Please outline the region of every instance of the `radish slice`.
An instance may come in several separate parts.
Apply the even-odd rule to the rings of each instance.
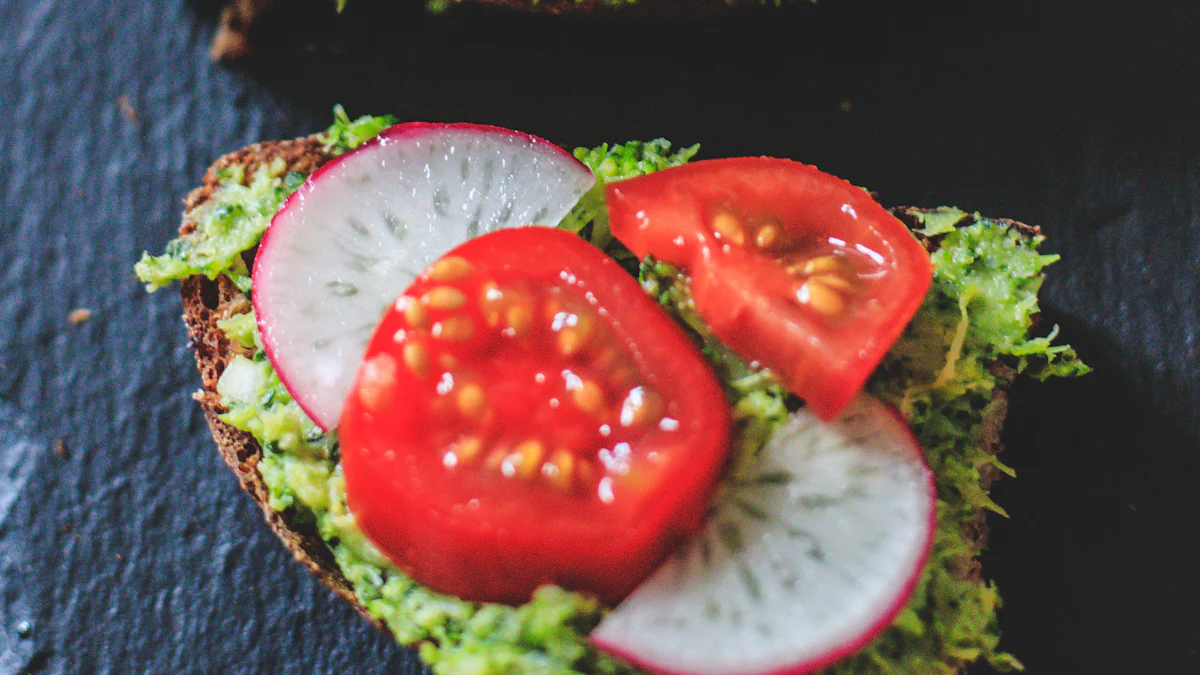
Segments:
[[[325,431],[334,427],[369,339],[389,304],[432,261],[469,238],[498,229],[524,225],[556,225],[596,181],[589,170],[564,150],[537,137],[501,128],[466,124],[408,123],[388,128],[375,140],[323,166],[282,206],[263,238],[253,271],[253,301],[266,351],[286,388],[310,417]]]
[[[889,406],[862,394],[831,423],[822,423],[807,409],[797,412],[772,436],[759,465],[730,481],[703,533],[679,551],[606,618],[591,634],[593,643],[644,668],[679,675],[738,675],[806,673],[855,652],[890,623],[912,592],[925,562],[935,527],[936,497],[932,475],[909,428]]]

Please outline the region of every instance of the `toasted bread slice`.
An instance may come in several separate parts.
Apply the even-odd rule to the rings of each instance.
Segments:
[[[357,602],[353,589],[334,561],[331,551],[312,525],[300,522],[269,507],[269,491],[257,467],[263,456],[262,448],[252,435],[223,422],[219,416],[227,410],[221,405],[217,387],[218,380],[240,348],[229,341],[216,322],[251,310],[250,300],[223,274],[213,281],[201,276],[192,276],[182,281],[181,290],[185,321],[204,387],[193,396],[201,405],[213,436],[224,459],[237,476],[242,487],[262,509],[268,524],[300,562],[377,626],[386,631],[387,627],[374,618]],[[295,140],[256,144],[222,157],[205,174],[202,185],[187,196],[181,233],[187,234],[195,227],[186,214],[209,199],[218,185],[219,169],[240,164],[246,168],[244,175],[250,177],[259,166],[281,159],[286,163],[286,170],[310,173],[334,156],[324,151],[321,141],[313,136]],[[988,453],[1000,452],[1000,434],[1006,411],[1004,391],[997,389],[994,394],[996,400],[984,422],[984,440]],[[965,534],[982,547],[988,537],[984,509],[979,509]],[[915,230],[917,209],[899,208],[892,211]],[[978,580],[980,574],[979,561],[975,560],[960,573],[967,579]],[[1011,221],[1001,221],[1029,236],[1037,235],[1037,229]],[[980,472],[985,490],[996,475],[990,466]],[[935,240],[923,239],[923,243],[932,251],[937,245]],[[1002,369],[1003,365],[996,363],[993,368]]]
[[[268,489],[256,467],[263,457],[261,446],[253,436],[221,421],[218,416],[226,411],[216,390],[217,382],[236,352],[217,322],[234,315],[248,312],[251,308],[250,300],[225,275],[213,280],[194,275],[182,281],[181,290],[185,324],[203,382],[203,389],[193,395],[204,411],[210,430],[225,461],[237,476],[242,487],[263,510],[267,523],[300,562],[377,626],[384,628],[357,603],[352,587],[334,561],[331,552],[312,524],[298,522],[270,508]],[[181,234],[188,233],[195,227],[186,214],[210,198],[219,181],[217,171],[229,166],[242,165],[251,176],[259,166],[283,159],[287,171],[310,173],[334,156],[324,152],[322,142],[315,137],[256,144],[223,156],[208,169],[200,186],[187,195]]]

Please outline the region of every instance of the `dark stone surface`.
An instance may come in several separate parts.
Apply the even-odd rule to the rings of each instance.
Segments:
[[[198,386],[173,293],[144,294],[129,269],[143,249],[158,251],[177,225],[179,201],[215,156],[253,141],[304,134],[327,124],[331,105],[343,101],[352,114],[392,111],[405,118],[480,121],[522,128],[568,145],[665,135],[679,143],[704,142],[704,156],[765,153],[806,160],[876,190],[884,203],[951,204],[1041,224],[1063,258],[1045,287],[1046,315],[1098,370],[1086,380],[1018,386],[1006,437],[1019,477],[996,488],[1012,519],[998,520],[985,569],[1005,590],[1004,644],[1027,662],[1031,673],[1200,673],[1200,585],[1193,571],[1200,552],[1200,357],[1200,96],[1194,3],[887,3],[882,9],[846,0],[688,23],[577,22],[461,9],[437,18],[389,1],[352,0],[350,13],[335,20],[320,2],[279,3],[259,32],[260,52],[236,69],[213,65],[205,57],[212,30],[212,2],[0,0],[0,585],[0,673],[416,672],[406,653],[375,632],[288,558],[217,456],[189,393]],[[80,306],[94,311],[77,327],[66,316]]]

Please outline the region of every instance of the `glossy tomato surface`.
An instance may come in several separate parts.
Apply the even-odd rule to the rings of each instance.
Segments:
[[[716,336],[745,358],[765,365],[824,419],[831,419],[853,397],[917,309],[931,281],[932,268],[928,254],[907,228],[860,188],[806,164],[764,157],[701,161],[605,186],[613,234],[640,257],[649,256],[683,267],[689,275],[697,310]]]
[[[613,604],[630,592],[681,540],[701,527],[714,483],[725,463],[730,433],[729,410],[720,383],[690,339],[615,262],[574,235],[547,227],[496,231],[461,245],[427,269],[389,310],[372,339],[341,418],[341,450],[350,508],[368,537],[399,566],[433,589],[471,600],[521,603],[540,585],[550,583],[595,594]]]

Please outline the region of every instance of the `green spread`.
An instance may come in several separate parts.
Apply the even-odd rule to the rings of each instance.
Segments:
[[[303,182],[305,176],[295,173],[284,175],[286,166],[281,158],[274,162],[260,167],[247,182],[242,165],[233,165],[218,171],[219,187],[210,199],[188,212],[186,217],[194,229],[168,243],[164,255],[152,256],[145,252],[134,268],[138,276],[152,292],[186,276],[203,275],[212,280],[224,272],[245,292],[249,290],[249,272],[241,254],[257,244],[266,228],[289,194]]]
[[[918,213],[925,234],[938,242],[933,285],[920,310],[868,383],[870,392],[899,406],[923,444],[938,485],[939,524],[931,556],[916,591],[893,625],[871,644],[827,671],[833,673],[949,673],[960,663],[985,660],[999,669],[1020,669],[1019,661],[998,649],[996,610],[1001,601],[993,584],[966,576],[980,550],[968,534],[979,507],[1003,514],[980,486],[980,472],[990,467],[1012,474],[983,447],[983,422],[994,404],[993,391],[1008,384],[1004,371],[988,367],[998,359],[1016,371],[1043,377],[1081,374],[1087,370],[1068,346],[1052,346],[1053,336],[1026,338],[1037,304],[1042,269],[1057,258],[1036,253],[1041,237],[1024,237],[1005,224],[951,209]],[[270,492],[270,506],[294,519],[315,524],[362,604],[405,644],[419,644],[420,655],[438,675],[633,673],[633,668],[591,648],[584,639],[605,612],[592,598],[547,586],[521,608],[466,602],[425,589],[392,566],[361,534],[347,508],[336,441],[310,422],[282,385],[262,350],[251,313],[224,320],[219,326],[253,358],[235,356],[218,383],[227,423],[254,434],[264,449],[259,469]],[[143,256],[135,270],[151,290],[193,274],[228,274],[246,291],[250,282],[240,253],[254,247],[274,212],[303,177],[282,174],[283,166],[262,167],[249,181],[236,166],[226,171],[211,200],[187,214],[195,229],[172,242],[162,257]],[[767,372],[752,370],[710,336],[692,307],[685,278],[669,266],[635,259],[609,234],[601,191],[587,194],[561,226],[585,236],[639,276],[646,290],[695,334],[727,387],[737,420],[735,472],[750,462],[793,403]],[[698,149],[694,146],[672,154],[668,143],[660,140],[575,151],[603,183],[688,162]],[[390,123],[391,119],[365,117],[352,122],[341,111],[324,139],[335,154],[356,147]]]

